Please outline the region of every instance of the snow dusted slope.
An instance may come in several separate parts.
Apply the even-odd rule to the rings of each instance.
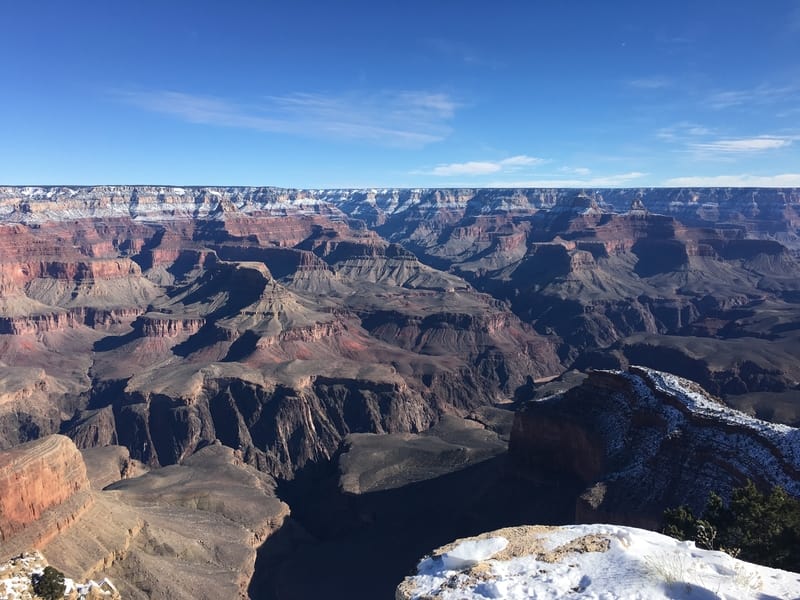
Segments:
[[[656,529],[664,509],[685,504],[699,513],[712,490],[728,500],[733,490],[750,480],[766,492],[778,484],[794,497],[800,497],[800,429],[763,421],[727,407],[695,383],[670,374],[632,365],[628,371],[591,371],[579,387],[528,403],[516,413],[509,449],[513,457],[539,471],[573,475],[587,487],[577,500],[575,518],[579,522],[610,522]]]
[[[440,211],[477,214],[519,212],[527,213],[554,206],[558,200],[575,195],[573,190],[546,190],[354,189],[308,190],[267,187],[187,187],[165,186],[100,186],[86,187],[42,186],[0,187],[0,222],[19,222],[29,224],[83,218],[113,218],[128,217],[149,222],[178,217],[204,218],[217,217],[224,213],[319,214],[346,214],[374,224],[384,221],[387,217],[422,211],[434,214]]]
[[[675,399],[679,411],[698,421],[707,421],[713,423],[722,431],[721,435],[732,437],[738,433],[735,440],[741,455],[748,460],[760,463],[760,471],[774,485],[779,485],[795,496],[800,496],[800,429],[757,419],[712,400],[707,393],[696,383],[671,374],[637,366],[631,368],[631,374],[624,374],[641,393],[644,403],[652,398],[652,390],[640,382],[648,381],[652,389],[661,396],[662,400]],[[678,415],[670,414],[670,407],[666,405],[662,409],[674,428]],[[639,375],[643,380],[638,380],[634,375]]]
[[[321,192],[298,190],[285,190],[277,188],[219,187],[127,186],[73,187],[0,187],[0,222],[32,224],[90,218],[104,219],[125,218],[149,222],[181,218],[219,219],[231,214],[264,214],[276,216],[322,214],[344,217],[342,213],[323,198]]]
[[[491,598],[510,600],[529,600],[562,598],[603,600],[652,599],[692,600],[703,599],[736,600],[800,599],[800,575],[740,561],[724,553],[699,549],[691,542],[681,542],[660,534],[636,528],[594,524],[558,527],[522,527],[502,529],[440,548],[419,563],[415,574],[405,579],[397,589],[396,599],[484,600]]]

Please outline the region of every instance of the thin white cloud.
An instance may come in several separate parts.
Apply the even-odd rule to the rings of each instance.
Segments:
[[[421,91],[329,94],[299,93],[282,96],[269,96],[258,102],[246,105],[227,99],[163,90],[145,91],[118,91],[113,94],[118,100],[148,111],[168,115],[186,122],[206,125],[237,128],[272,133],[282,133],[316,137],[363,141],[390,146],[419,147],[445,139],[451,132],[450,122],[459,105],[446,94]]]
[[[678,177],[665,180],[662,185],[669,187],[800,187],[800,173],[786,173],[769,176],[760,176],[745,174],[733,175],[699,176]]]
[[[728,90],[720,91],[710,95],[705,103],[712,108],[719,110],[749,105],[761,105],[774,104],[795,98],[800,94],[800,86],[794,85],[781,86],[762,85],[748,89]]]
[[[577,175],[578,176],[585,177],[591,174],[591,169],[584,167],[571,167],[566,166],[559,168],[559,172]]]
[[[637,172],[628,172],[630,173],[614,174],[589,178],[563,179],[543,179],[516,181],[497,181],[489,184],[488,187],[505,188],[594,188],[623,187],[647,176],[647,173]]]
[[[680,141],[692,138],[711,135],[715,132],[709,128],[699,124],[686,121],[682,121],[673,125],[656,130],[656,138],[666,141]]]
[[[499,161],[499,164],[503,167],[519,167],[539,165],[547,161],[541,158],[524,155],[516,155]]]
[[[689,148],[694,151],[699,153],[718,154],[731,154],[754,153],[782,148],[792,144],[792,138],[775,136],[757,136],[759,137],[745,138],[723,139],[714,141],[689,144]]]
[[[461,176],[476,176],[502,172],[510,172],[517,171],[523,168],[535,166],[547,162],[543,159],[524,155],[518,155],[495,161],[473,161],[458,163],[441,164],[428,171],[420,172],[424,174],[446,177]]]
[[[657,90],[670,87],[674,84],[671,79],[661,76],[653,76],[649,77],[639,78],[628,81],[628,85],[637,89],[650,90]]]
[[[473,176],[494,173],[500,171],[502,168],[499,163],[482,161],[469,161],[471,162],[460,163],[442,164],[437,166],[428,173],[433,175],[447,177],[456,176]]]
[[[415,107],[424,111],[432,111],[441,118],[452,118],[459,105],[451,99],[448,95],[441,93],[409,92],[403,92],[398,95],[398,101],[402,104]]]

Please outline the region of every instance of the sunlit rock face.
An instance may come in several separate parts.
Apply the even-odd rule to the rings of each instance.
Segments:
[[[127,448],[106,445],[81,452],[66,436],[53,435],[0,452],[0,481],[4,488],[0,498],[0,591],[4,590],[4,562],[34,548],[43,550],[51,565],[77,580],[112,578],[123,598],[169,597],[178,600],[232,598],[248,598],[247,588],[255,567],[257,548],[280,528],[289,514],[289,507],[275,496],[275,479],[243,463],[241,453],[218,443],[207,445],[181,463],[150,472],[140,463],[130,458]]]
[[[24,439],[8,434],[6,446],[62,429],[82,446],[120,442],[135,458],[153,466],[174,464],[216,439],[242,452],[245,461],[273,474],[288,477],[308,462],[327,461],[348,433],[420,432],[446,414],[464,414],[476,407],[510,398],[528,376],[550,376],[562,370],[553,336],[542,336],[492,297],[478,292],[460,277],[424,264],[409,250],[387,241],[339,208],[359,193],[246,188],[119,187],[81,188],[0,188],[0,283],[4,291],[0,305],[0,345],[8,399],[36,396],[42,401],[4,415],[11,432],[21,419],[29,423]],[[33,389],[13,372],[38,367],[42,383]]]
[[[0,453],[0,484],[4,491],[0,498],[0,543],[4,545],[21,536],[30,549],[44,545],[73,523],[93,502],[85,465],[76,446],[66,436],[52,435]]]
[[[755,394],[789,394],[800,380],[792,349],[798,341],[799,268],[796,258],[798,196],[796,190],[395,190],[308,190],[135,186],[102,186],[90,188],[41,187],[0,188],[0,375],[7,398],[38,397],[29,409],[0,411],[0,443],[9,445],[62,429],[84,445],[101,439],[125,444],[136,458],[153,465],[174,463],[215,438],[243,450],[248,462],[286,477],[307,463],[329,460],[348,433],[414,433],[428,428],[446,413],[462,415],[474,407],[515,398],[528,381],[559,374],[565,367],[624,367],[632,362],[660,368],[668,355],[676,370],[742,406],[792,422],[793,414],[784,400]],[[12,374],[20,369],[42,369],[38,388]]]
[[[89,528],[65,527],[49,550],[63,562],[86,556],[79,570],[106,563],[112,572],[142,576],[126,590],[134,596],[150,585],[175,598],[244,596],[256,545],[283,523],[288,509],[274,497],[274,475],[306,486],[320,467],[341,468],[343,494],[368,522],[374,494],[390,500],[399,488],[474,490],[473,476],[505,463],[505,440],[472,425],[452,427],[513,400],[540,399],[549,379],[568,369],[604,368],[557,402],[543,401],[517,415],[511,453],[524,464],[554,468],[571,493],[558,507],[572,513],[574,479],[586,489],[574,508],[578,518],[651,524],[663,505],[702,502],[708,489],[726,490],[750,476],[764,485],[783,482],[797,468],[776,440],[783,430],[755,428],[679,400],[694,389],[652,369],[676,372],[750,412],[791,423],[797,412],[800,275],[797,259],[798,193],[792,190],[311,190],[133,186],[0,188],[0,447],[9,448],[54,433],[65,432],[81,450],[100,453],[117,444],[107,462],[91,463],[90,478],[112,488],[80,507],[92,516],[94,544],[77,534]],[[243,575],[217,589],[213,577],[170,582],[184,559]],[[203,548],[171,523],[178,511],[187,525],[209,510],[209,546]],[[144,514],[134,507],[166,494],[168,503]],[[744,464],[732,449],[745,444],[754,460]],[[150,469],[150,476],[117,482],[121,478]],[[114,564],[121,543],[127,559]],[[222,476],[224,490],[208,482]],[[631,363],[652,368],[626,371]]]

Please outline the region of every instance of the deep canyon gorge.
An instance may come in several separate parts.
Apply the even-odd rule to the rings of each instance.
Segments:
[[[603,521],[656,528],[663,509],[683,503],[699,509],[712,489],[724,494],[750,478],[765,487],[778,484],[799,497],[800,349],[800,189],[466,189],[296,190],[269,188],[101,186],[0,188],[0,477],[9,494],[0,511],[0,560],[37,545],[53,564],[84,577],[107,572],[127,598],[308,598],[347,589],[349,598],[387,597],[422,555],[452,539],[512,525]]]

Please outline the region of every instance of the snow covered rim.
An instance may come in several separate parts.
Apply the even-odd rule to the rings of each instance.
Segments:
[[[697,549],[693,542],[681,542],[661,534],[630,527],[593,524],[558,527],[528,527],[508,528],[445,546],[419,563],[416,574],[405,579],[397,589],[396,598],[400,600],[435,598],[444,600],[501,598],[511,600],[555,598],[610,600],[638,598],[672,599],[718,598],[727,600],[800,597],[800,575],[740,561],[722,552]],[[454,569],[453,556],[472,558]]]
[[[796,470],[800,470],[800,430],[786,425],[760,420],[711,400],[698,384],[672,374],[638,366],[631,366],[632,372],[646,378],[656,390],[676,398],[694,414],[720,420],[749,430],[770,441]]]

